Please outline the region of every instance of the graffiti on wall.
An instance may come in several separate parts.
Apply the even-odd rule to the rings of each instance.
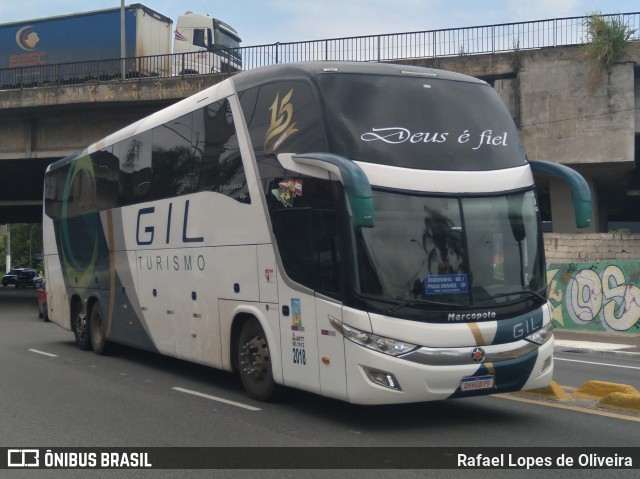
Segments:
[[[550,264],[547,269],[548,297],[551,304],[552,319],[557,327],[574,329],[605,330],[619,332],[631,332],[640,333],[640,262],[636,261],[623,262],[574,263],[568,264]]]

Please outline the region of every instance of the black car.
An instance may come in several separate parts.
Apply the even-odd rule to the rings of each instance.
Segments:
[[[2,286],[5,287],[9,285],[15,285],[16,283],[17,278],[20,273],[20,272],[24,271],[24,268],[17,268],[15,269],[11,269],[2,279]]]
[[[36,288],[36,282],[40,277],[37,271],[32,269],[25,269],[18,273],[16,280],[15,285],[16,288],[23,288],[27,287]]]

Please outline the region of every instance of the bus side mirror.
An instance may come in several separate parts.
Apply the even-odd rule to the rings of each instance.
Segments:
[[[346,191],[350,213],[356,226],[370,228],[375,225],[373,199],[371,187],[367,177],[363,170],[353,161],[343,156],[326,153],[306,153],[304,154],[279,154],[278,159],[284,166],[290,159],[293,163],[317,168],[333,174],[339,178]]]
[[[557,177],[565,181],[569,186],[571,191],[576,223],[577,228],[585,228],[591,225],[592,209],[592,199],[590,189],[585,179],[576,171],[562,164],[547,161],[537,160],[529,160],[530,167],[533,171]]]

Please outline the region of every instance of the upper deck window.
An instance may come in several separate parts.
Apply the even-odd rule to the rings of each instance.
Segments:
[[[332,73],[319,76],[318,80],[327,114],[326,123],[336,153],[360,161],[410,168],[433,170],[476,171],[508,168],[525,165],[525,153],[513,120],[497,93],[487,84],[445,80],[436,78]]]

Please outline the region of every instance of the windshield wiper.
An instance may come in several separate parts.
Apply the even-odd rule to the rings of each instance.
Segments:
[[[456,306],[456,305],[449,303],[418,299],[412,299],[403,302],[387,310],[387,314],[393,313],[407,306],[418,304],[438,306],[444,306],[450,308]]]
[[[498,295],[493,295],[487,298],[482,298],[473,302],[483,302],[495,299],[496,298],[511,296],[524,294],[528,294],[542,303],[546,303],[547,299],[542,295],[534,291],[524,289],[526,290],[519,290],[506,293],[496,294]]]

